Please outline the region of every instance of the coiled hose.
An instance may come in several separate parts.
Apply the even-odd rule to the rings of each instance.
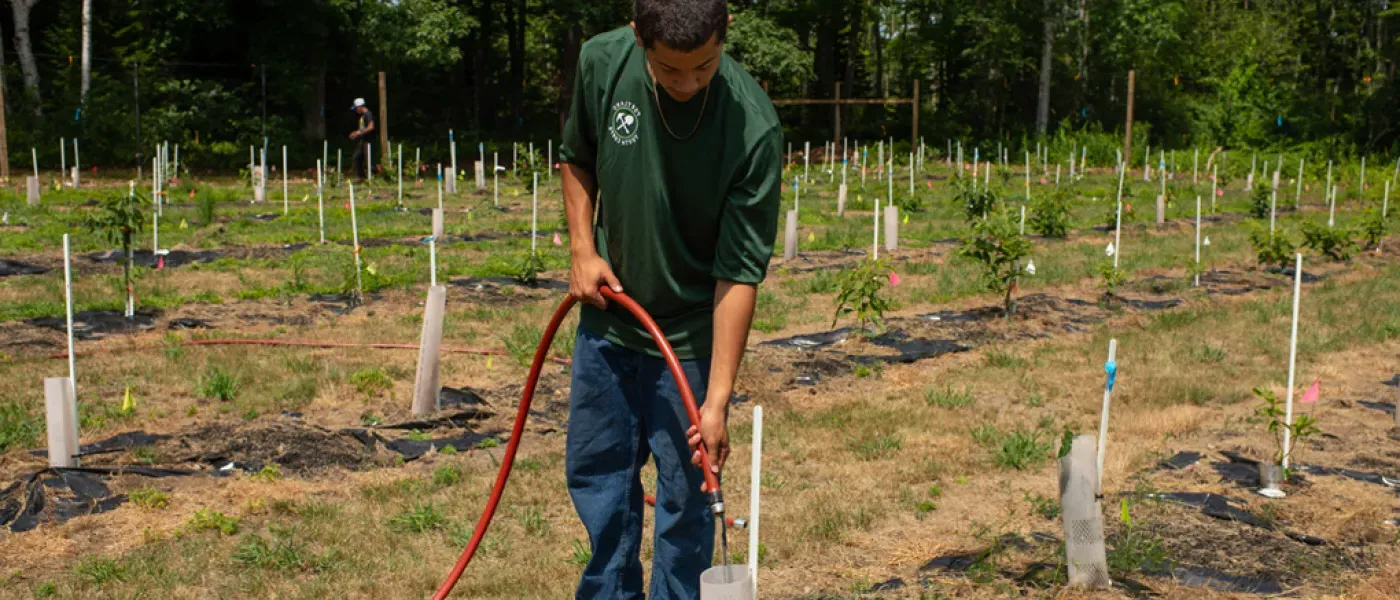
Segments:
[[[536,386],[550,347],[558,329],[577,301],[570,295],[557,308],[541,339],[530,368],[511,435],[491,494],[470,540],[446,579],[434,595],[433,600],[444,600],[453,589],[472,559],[490,524],[509,478],[522,436]],[[637,318],[656,343],[676,383],[691,424],[698,427],[700,420],[698,406],[679,361],[669,343],[657,324],[639,304],[624,294],[602,287],[599,292],[608,300],[625,308]],[[713,472],[707,451],[702,444],[699,450],[702,471],[705,481],[704,491],[709,493],[712,511],[720,518],[721,528],[725,527],[724,506],[717,477]]]

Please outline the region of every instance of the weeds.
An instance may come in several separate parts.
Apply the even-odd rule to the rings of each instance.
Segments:
[[[222,402],[232,402],[237,398],[241,387],[240,378],[221,366],[210,365],[200,379],[196,390],[199,396]]]
[[[925,389],[925,400],[928,405],[946,408],[957,408],[971,405],[974,401],[971,386],[955,392],[951,386],[947,386],[941,391],[930,386]]]
[[[1048,459],[1051,448],[1051,442],[1047,439],[1043,439],[1040,431],[1026,432],[1019,429],[1001,436],[994,462],[999,467],[1024,470]]]
[[[169,503],[169,497],[167,493],[152,487],[143,487],[130,491],[129,498],[132,503],[142,508],[150,510],[156,510],[168,507]]]
[[[508,352],[519,366],[526,367],[530,366],[542,337],[543,333],[540,327],[531,323],[517,323],[508,335],[502,340]]]
[[[570,564],[581,567],[587,565],[592,557],[592,551],[589,546],[577,540],[573,540],[571,554],[569,560]]]
[[[237,533],[241,522],[240,518],[227,516],[220,512],[207,508],[197,509],[183,527],[187,532],[198,533],[206,531],[216,531],[225,536],[231,536]]]
[[[91,585],[99,587],[106,583],[126,581],[130,575],[123,564],[112,558],[90,556],[82,558],[74,567],[74,573],[81,579]]]
[[[1026,492],[1025,499],[1031,506],[1030,510],[1031,514],[1039,516],[1047,520],[1053,520],[1059,517],[1061,512],[1060,506],[1057,500],[1053,498],[1044,496],[1038,493],[1034,493]]]
[[[516,512],[516,520],[520,522],[526,534],[537,537],[545,537],[550,532],[550,523],[543,516],[540,507],[532,506]]]
[[[24,406],[12,400],[0,402],[0,453],[12,447],[30,447],[36,445],[40,432],[44,431],[41,421],[30,414]]]
[[[306,544],[297,542],[294,531],[273,530],[274,540],[270,542],[259,535],[251,534],[245,537],[231,555],[234,560],[247,566],[273,570],[290,571],[316,570],[323,571],[334,567],[340,557],[333,551],[320,555],[309,553],[306,549]]]
[[[435,485],[442,487],[446,487],[454,485],[460,482],[462,474],[460,469],[454,465],[443,465],[438,467],[433,471],[432,480]]]
[[[1158,536],[1143,533],[1136,530],[1133,525],[1129,509],[1129,501],[1125,498],[1121,500],[1120,519],[1123,526],[1123,531],[1108,540],[1107,563],[1111,573],[1120,574],[1137,572],[1154,573],[1165,572],[1171,570],[1171,562],[1163,540]]]
[[[349,381],[360,392],[368,396],[374,396],[380,392],[390,390],[393,385],[393,381],[385,371],[377,366],[372,366],[357,371],[352,374]]]
[[[426,503],[416,503],[406,510],[399,513],[389,520],[391,529],[401,533],[421,533],[434,530],[441,529],[446,525],[447,521],[440,511],[431,502]]]
[[[870,461],[890,457],[897,453],[902,448],[902,440],[899,435],[892,433],[884,433],[868,439],[854,441],[848,446],[859,460]]]

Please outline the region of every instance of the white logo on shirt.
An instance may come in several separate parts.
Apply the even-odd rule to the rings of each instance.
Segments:
[[[614,104],[609,127],[609,131],[614,141],[620,145],[629,146],[637,142],[641,113],[635,104],[627,101],[619,101]]]

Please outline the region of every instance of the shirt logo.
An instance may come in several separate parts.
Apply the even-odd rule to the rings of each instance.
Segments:
[[[620,101],[614,104],[609,127],[609,132],[616,143],[625,146],[629,146],[637,142],[640,125],[640,111],[633,103],[626,101]]]

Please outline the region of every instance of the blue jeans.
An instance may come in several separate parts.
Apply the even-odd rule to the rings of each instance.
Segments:
[[[575,598],[582,600],[643,600],[643,571],[639,556],[643,524],[644,494],[639,471],[651,455],[656,459],[657,475],[653,564],[650,591],[651,600],[699,600],[699,575],[712,564],[715,526],[706,495],[699,491],[703,481],[701,471],[690,463],[691,452],[684,435],[690,424],[674,380],[664,360],[618,346],[580,328],[574,349],[566,458],[567,488],[589,536],[592,555],[583,573]],[[703,402],[711,361],[682,361],[682,367],[698,402]]]

